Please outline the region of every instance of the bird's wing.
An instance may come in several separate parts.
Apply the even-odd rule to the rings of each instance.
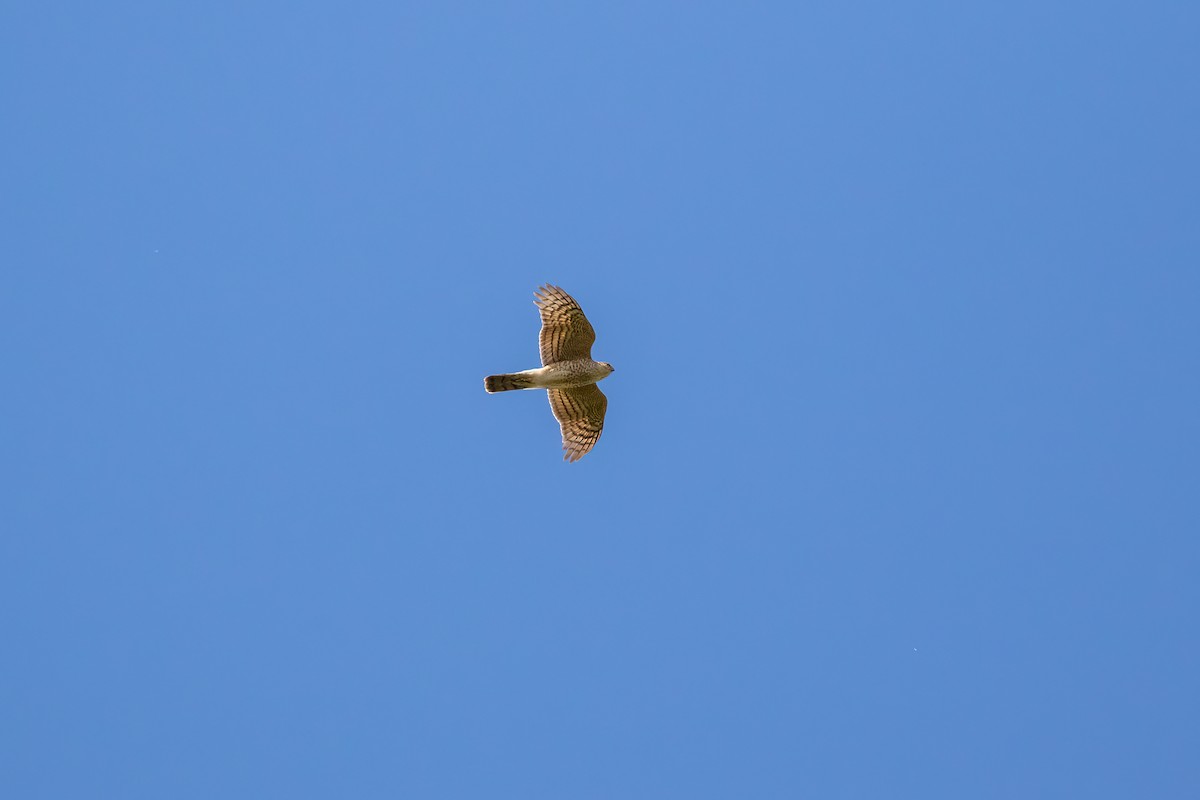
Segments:
[[[599,439],[602,431],[607,404],[607,398],[595,384],[566,389],[548,389],[549,401],[556,419],[560,422],[565,461],[575,462],[589,452]]]
[[[595,340],[595,333],[577,302],[559,287],[546,284],[537,290],[535,303],[539,308],[542,324],[539,340],[542,365],[547,365],[561,361],[590,358],[591,348]]]

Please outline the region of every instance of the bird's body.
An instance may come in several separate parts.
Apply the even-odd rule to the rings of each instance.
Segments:
[[[485,389],[492,393],[517,389],[534,388],[557,389],[576,388],[594,384],[611,374],[611,370],[601,363],[586,358],[549,364],[543,367],[509,374],[490,376],[485,379]]]
[[[547,389],[553,413],[560,423],[566,460],[574,462],[590,451],[600,437],[608,400],[595,384],[615,371],[610,363],[593,361],[590,352],[596,335],[576,301],[557,286],[545,285],[538,290],[536,303],[543,319],[540,340],[542,367],[519,372],[488,376],[485,380],[485,389],[490,393],[532,388]]]

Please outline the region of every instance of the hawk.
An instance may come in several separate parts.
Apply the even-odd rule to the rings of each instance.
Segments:
[[[591,360],[591,347],[595,340],[595,333],[578,303],[560,287],[545,284],[534,293],[541,317],[540,348],[542,368],[485,377],[485,390],[490,393],[522,389],[547,389],[552,412],[560,424],[565,460],[574,463],[590,451],[601,435],[608,400],[595,384],[615,371],[612,364]]]

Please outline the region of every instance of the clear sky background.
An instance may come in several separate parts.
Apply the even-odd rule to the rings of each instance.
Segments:
[[[0,19],[0,370],[0,794],[8,798],[1194,798],[1200,796],[1200,424],[1200,11],[1194,2],[862,2],[806,3],[17,3]],[[566,465],[544,393],[484,394],[485,374],[537,366],[536,286],[549,280],[577,296],[599,333],[594,355],[614,364],[605,437],[581,463]]]

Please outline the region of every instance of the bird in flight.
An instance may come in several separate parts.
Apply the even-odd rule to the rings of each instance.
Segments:
[[[547,284],[535,291],[535,303],[539,309],[542,325],[539,338],[542,367],[509,374],[492,375],[485,378],[485,390],[490,393],[522,389],[547,389],[552,412],[560,424],[565,461],[576,462],[591,450],[601,435],[608,400],[595,384],[615,371],[611,363],[592,361],[591,348],[596,338],[594,330],[577,302],[559,287]]]

